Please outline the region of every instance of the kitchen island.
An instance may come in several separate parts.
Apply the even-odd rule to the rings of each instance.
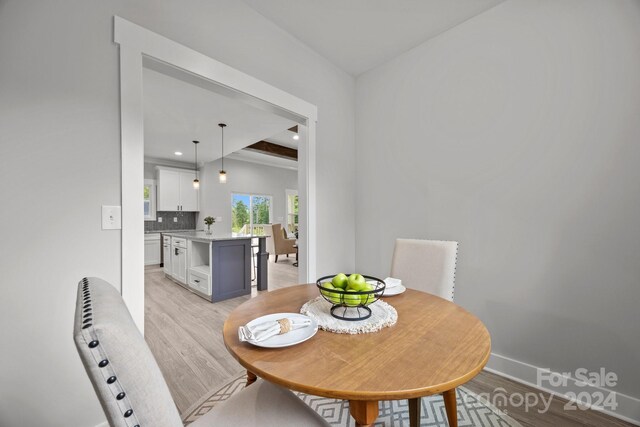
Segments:
[[[215,302],[250,294],[251,290],[251,244],[253,237],[259,240],[257,259],[257,290],[267,290],[267,262],[268,256],[265,243],[266,236],[255,236],[209,235],[202,231],[190,231],[188,232],[163,232],[164,268],[165,276],[211,302]]]

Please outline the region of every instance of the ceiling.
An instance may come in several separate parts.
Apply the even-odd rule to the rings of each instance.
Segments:
[[[244,150],[240,150],[229,155],[227,158],[237,160],[270,166],[293,170],[297,170],[298,166],[298,162],[295,160],[263,154],[255,151]]]
[[[349,73],[357,75],[381,64],[462,22],[500,3],[505,0],[339,0],[314,1],[310,0],[244,0],[254,9]],[[193,139],[199,140],[198,151],[199,164],[219,159],[221,152],[220,121],[229,125],[225,128],[225,156],[235,153],[231,158],[289,168],[295,168],[297,162],[253,152],[239,151],[251,144],[263,140],[297,149],[297,143],[287,129],[297,124],[291,118],[283,117],[209,89],[206,84],[173,77],[156,69],[144,67],[144,121],[145,157],[194,163],[195,159]],[[175,156],[176,151],[183,152],[182,156]]]
[[[296,160],[275,156],[262,154],[253,150],[238,150],[227,157],[233,159],[256,163],[293,170],[297,170],[298,163]],[[263,140],[279,145],[298,150],[298,140],[294,140],[293,137],[296,133],[286,130]]]
[[[286,134],[293,135],[288,129],[296,125],[294,121],[273,114],[245,103],[144,67],[143,75],[144,89],[144,149],[146,158],[165,159],[193,163],[195,159],[193,140],[199,140],[198,151],[198,163],[209,162],[221,157],[221,131],[218,123],[223,122],[229,125],[224,129],[225,156],[256,142],[272,137],[285,138]],[[175,156],[176,151],[183,152],[182,156]]]
[[[245,0],[252,8],[350,74],[356,76],[377,66],[504,1],[500,0],[300,0]]]
[[[266,141],[283,146],[298,150],[298,141],[293,138],[295,134],[294,132],[287,130],[279,133],[268,138],[265,138]]]

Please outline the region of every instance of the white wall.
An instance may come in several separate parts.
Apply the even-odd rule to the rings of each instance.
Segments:
[[[120,204],[119,62],[117,45],[113,43],[113,18],[116,14],[225,63],[319,106],[317,134],[318,271],[352,270],[354,262],[354,170],[354,79],[336,68],[238,0],[158,0],[88,2],[81,0],[38,1],[28,0],[0,0],[0,194],[5,206],[0,227],[3,241],[0,263],[2,294],[0,301],[0,420],[1,426],[94,426],[105,419],[71,340],[76,283],[84,276],[99,276],[120,287],[120,232],[100,230],[100,204]],[[345,208],[339,212],[331,210],[337,203]]]
[[[640,309],[640,143],[640,1],[541,1],[510,0],[356,79],[357,210],[356,269],[385,277],[396,237],[458,240],[460,244],[455,300],[479,316],[492,334],[493,352],[554,371],[607,368],[621,376],[617,391],[640,398]]]
[[[201,229],[205,226],[203,221],[206,216],[223,217],[222,223],[215,223],[212,227],[214,234],[231,233],[231,214],[232,210],[231,193],[272,195],[272,215],[271,222],[286,223],[286,202],[285,189],[298,190],[298,174],[297,170],[292,170],[230,159],[225,159],[225,168],[228,180],[226,184],[219,184],[218,173],[221,168],[221,162],[217,160],[206,164],[201,168],[200,207],[196,228]]]

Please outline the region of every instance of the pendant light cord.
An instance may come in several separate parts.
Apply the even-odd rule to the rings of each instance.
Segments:
[[[198,172],[197,163],[198,165],[197,158],[197,148],[198,142],[196,141],[194,141],[195,147],[195,159],[194,170],[196,175],[196,179],[198,179]]]
[[[221,171],[224,171],[224,127],[228,126],[224,123],[219,123],[218,125],[221,129],[222,150],[221,155],[222,155],[221,160]]]

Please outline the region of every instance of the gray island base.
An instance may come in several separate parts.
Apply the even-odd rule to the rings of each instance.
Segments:
[[[257,268],[256,280],[258,290],[268,290],[267,274],[267,265],[268,255],[265,242],[266,236],[213,236],[200,231],[191,232],[173,232],[163,233],[164,267],[165,275],[178,284],[188,289],[211,302],[215,302],[251,294],[251,243],[253,238],[258,239]]]

